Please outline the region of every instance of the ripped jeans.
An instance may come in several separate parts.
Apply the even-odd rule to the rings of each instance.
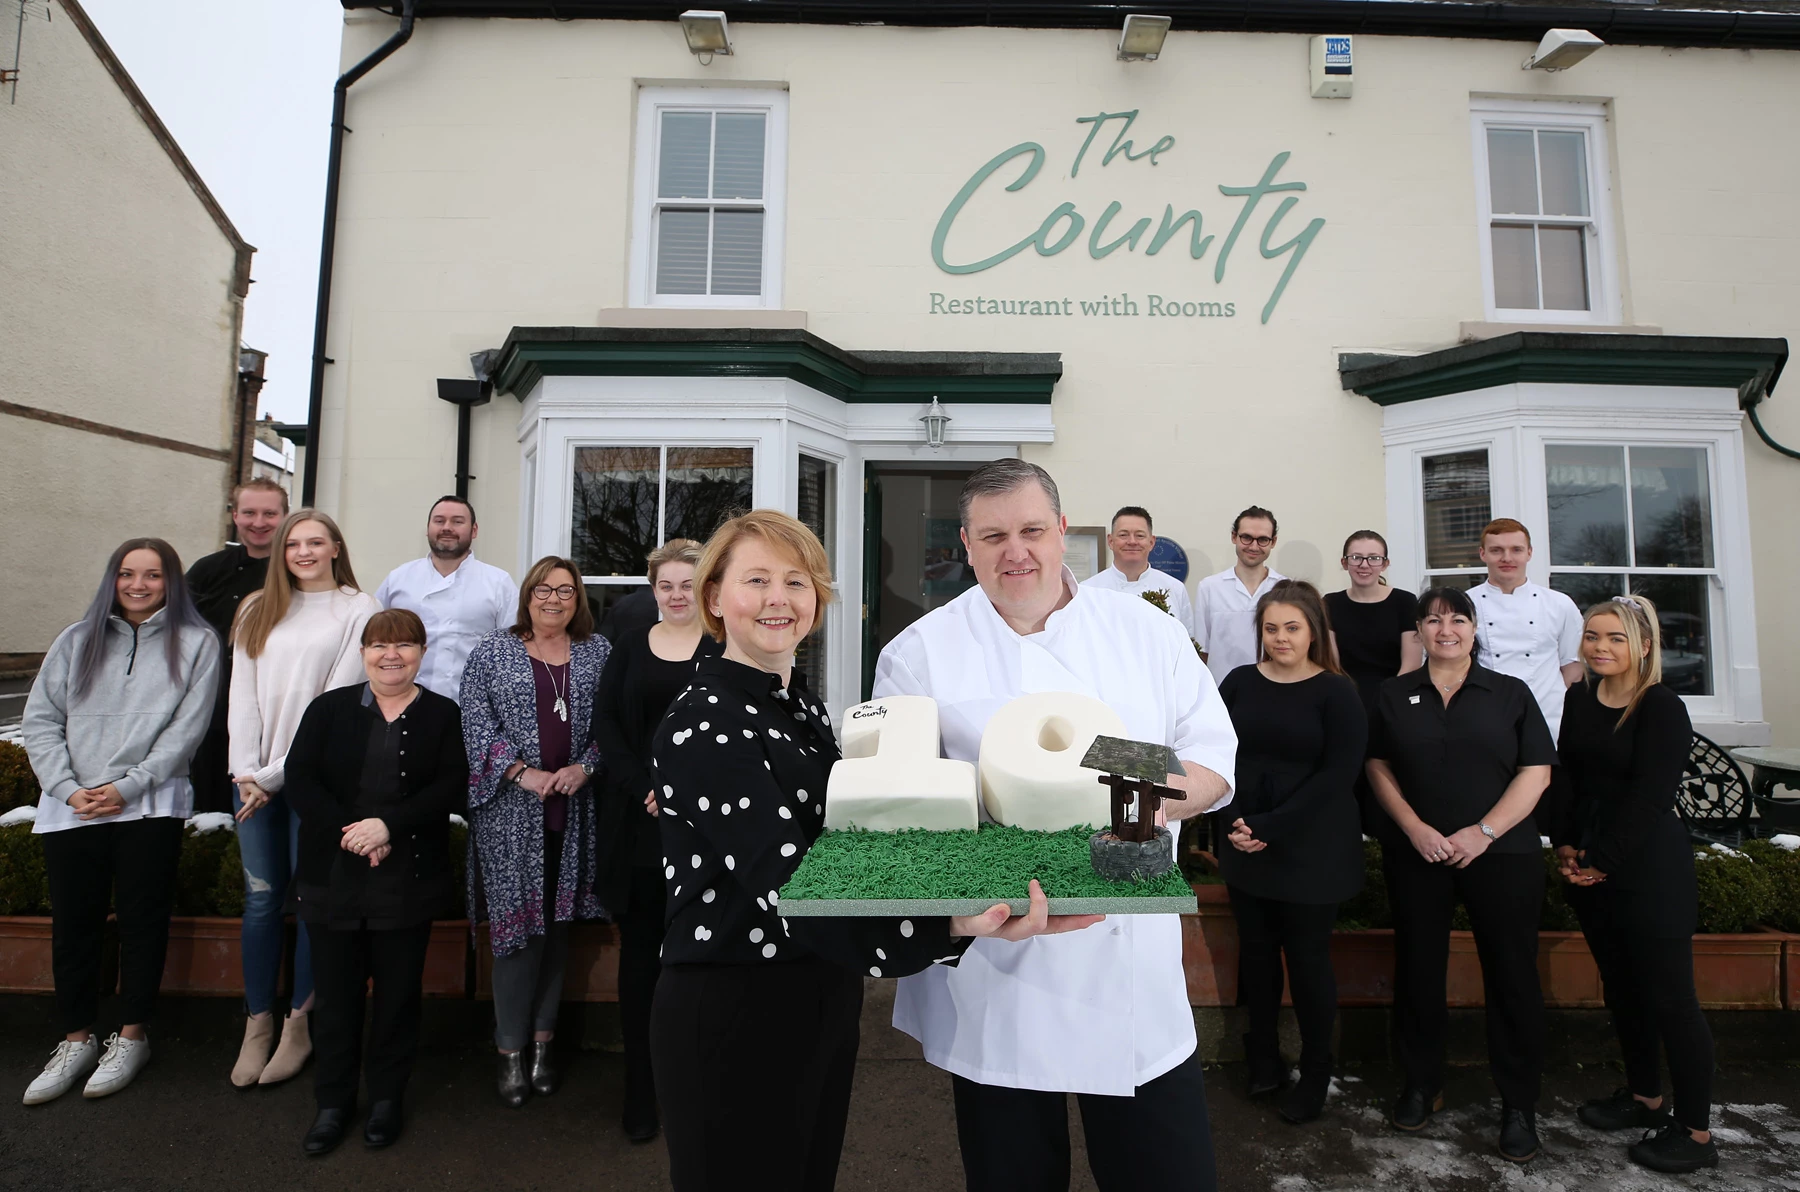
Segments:
[[[272,793],[268,802],[235,828],[246,882],[242,926],[242,963],[246,1009],[252,1016],[270,1011],[276,994],[284,946],[284,904],[290,879],[297,863],[299,820],[280,793]],[[299,1008],[313,995],[313,979],[308,935],[303,929],[297,933],[294,963],[292,1007]],[[233,810],[242,806],[234,787]]]

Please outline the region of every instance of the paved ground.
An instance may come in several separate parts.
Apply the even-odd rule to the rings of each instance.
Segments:
[[[282,1087],[239,1094],[225,1081],[240,1027],[229,1002],[178,1002],[157,1037],[154,1063],[134,1087],[110,1099],[87,1103],[77,1095],[30,1110],[16,1101],[53,1044],[46,999],[0,997],[0,1188],[64,1192],[159,1192],[166,1189],[480,1189],[572,1189],[629,1192],[667,1187],[661,1144],[633,1147],[617,1128],[621,1060],[613,1052],[582,1052],[568,1057],[565,1088],[514,1113],[493,1098],[490,1061],[467,1014],[458,1025],[434,1027],[413,1086],[407,1135],[388,1152],[366,1153],[355,1140],[324,1160],[305,1160],[298,1147],[313,1110],[305,1078]],[[1736,1065],[1719,1073],[1717,1126],[1726,1165],[1716,1173],[1682,1181],[1654,1176],[1626,1163],[1624,1142],[1578,1125],[1572,1111],[1583,1097],[1610,1090],[1617,1077],[1606,1071],[1565,1066],[1551,1072],[1541,1126],[1547,1154],[1525,1168],[1513,1168],[1491,1152],[1495,1107],[1480,1069],[1458,1069],[1448,1091],[1452,1108],[1421,1137],[1399,1137],[1383,1125],[1380,1105],[1393,1087],[1393,1074],[1374,1064],[1349,1068],[1324,1119],[1303,1128],[1289,1127],[1241,1094],[1242,1067],[1228,1064],[1208,1070],[1221,1188],[1229,1192],[1346,1192],[1367,1189],[1431,1192],[1722,1189],[1800,1192],[1800,1067]],[[947,1077],[926,1065],[878,1018],[865,1024],[865,1058],[859,1068],[850,1131],[838,1186],[844,1192],[928,1192],[961,1188]],[[1091,1192],[1092,1182],[1081,1170],[1074,1188]]]

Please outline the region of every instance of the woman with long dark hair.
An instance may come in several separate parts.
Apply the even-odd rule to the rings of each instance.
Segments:
[[[1557,758],[1537,701],[1523,681],[1483,668],[1476,659],[1475,609],[1466,591],[1436,586],[1420,595],[1418,628],[1426,650],[1426,666],[1383,683],[1371,724],[1366,770],[1378,801],[1401,835],[1382,848],[1395,928],[1395,1012],[1399,1055],[1406,1083],[1389,1116],[1396,1129],[1419,1131],[1441,1107],[1448,1023],[1446,974],[1452,913],[1459,900],[1467,909],[1482,967],[1489,1067],[1503,1102],[1497,1150],[1507,1161],[1526,1162],[1540,1150],[1534,1121],[1546,1049],[1545,1022],[1537,965],[1537,935],[1546,878],[1534,813]]]
[[[1656,607],[1644,596],[1623,596],[1595,605],[1585,613],[1580,651],[1590,679],[1568,689],[1560,732],[1557,789],[1569,811],[1553,829],[1567,901],[1574,908],[1603,980],[1604,995],[1624,1054],[1627,1084],[1606,1097],[1580,1107],[1580,1119],[1595,1128],[1655,1130],[1628,1149],[1631,1160],[1659,1172],[1684,1173],[1718,1165],[1718,1152],[1709,1130],[1714,1059],[1712,1034],[1696,997],[1691,943],[1698,921],[1693,849],[1673,804],[1693,733],[1684,701],[1661,681],[1660,629]],[[1673,1089],[1673,1113],[1665,1105],[1659,1078],[1659,1047],[1666,1050]]]
[[[28,696],[22,724],[23,742],[42,789],[33,831],[42,835],[52,912],[52,951],[57,1023],[66,1035],[23,1098],[27,1105],[54,1100],[90,1074],[83,1095],[96,1098],[124,1089],[150,1059],[147,1029],[163,970],[183,826],[194,805],[187,764],[208,727],[221,662],[218,638],[192,605],[177,552],[164,540],[137,537],[116,548],[85,616],[54,639]],[[104,924],[111,906],[117,907],[124,1023],[102,1050],[93,1029],[99,1013]]]
[[[1336,984],[1330,961],[1330,938],[1339,903],[1359,892],[1363,879],[1361,835],[1353,786],[1363,761],[1368,725],[1354,685],[1338,668],[1330,647],[1330,624],[1317,589],[1303,581],[1283,580],[1260,598],[1254,613],[1264,660],[1232,671],[1219,689],[1238,736],[1237,787],[1228,842],[1219,859],[1240,934],[1240,983],[1251,1027],[1245,1039],[1252,1096],[1275,1091],[1285,1084],[1287,1071],[1278,1050],[1277,1024],[1283,983],[1283,959],[1301,1036],[1300,1078],[1278,1108],[1281,1118],[1298,1125],[1320,1115],[1332,1076],[1331,1036],[1336,1014]]]
[[[312,1053],[309,1019],[313,989],[310,943],[304,930],[295,941],[290,1008],[275,1049],[273,1007],[285,943],[283,915],[288,885],[298,860],[299,819],[283,797],[286,755],[306,709],[323,692],[359,682],[363,675],[359,645],[364,625],[380,606],[358,588],[342,533],[330,516],[305,507],[287,515],[276,534],[264,587],[241,603],[233,628],[233,658],[228,712],[231,769],[236,787],[237,835],[245,877],[242,953],[247,1018],[244,1039],[230,1078],[237,1088],[278,1083],[298,1074]]]
[[[469,770],[468,887],[471,918],[489,923],[499,1095],[505,1105],[517,1109],[532,1095],[550,1095],[558,1084],[553,1045],[564,980],[570,921],[602,914],[595,889],[597,836],[592,780],[602,758],[593,731],[594,699],[611,646],[597,634],[579,571],[573,561],[549,555],[533,564],[521,585],[515,624],[486,636],[470,653],[459,698]]]

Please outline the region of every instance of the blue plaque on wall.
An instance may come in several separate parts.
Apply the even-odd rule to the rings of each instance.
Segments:
[[[1148,565],[1182,583],[1186,582],[1189,570],[1188,558],[1183,548],[1172,538],[1159,536],[1148,558]]]

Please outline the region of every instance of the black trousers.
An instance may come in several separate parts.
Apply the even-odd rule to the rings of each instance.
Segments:
[[[118,823],[97,822],[41,835],[52,910],[52,959],[58,1027],[65,1035],[93,1027],[98,1017],[105,922],[115,902],[119,932],[122,1025],[149,1023],[165,966],[175,878],[183,837],[183,820],[171,817],[157,817]]]
[[[1713,1037],[1694,988],[1692,938],[1680,936],[1664,938],[1630,930],[1617,923],[1612,904],[1627,892],[1597,889],[1573,891],[1571,899],[1603,981],[1604,995],[1624,1057],[1629,1088],[1633,1093],[1648,1097],[1661,1095],[1659,1052],[1666,1049],[1673,1088],[1672,1116],[1683,1125],[1693,1130],[1709,1130],[1714,1057]]]
[[[1331,1038],[1337,1010],[1337,987],[1330,959],[1330,938],[1336,918],[1337,903],[1309,904],[1262,898],[1233,886],[1228,889],[1239,932],[1239,993],[1249,1015],[1249,1047],[1255,1055],[1278,1055],[1278,1019],[1283,983],[1283,954],[1286,958],[1286,977],[1302,1041],[1301,1071],[1306,1074],[1328,1072],[1332,1063]]]
[[[768,965],[672,966],[664,969],[656,989],[651,1021],[651,1047],[674,1192],[739,1192],[747,1186],[793,1192],[832,1192],[842,1148],[858,1044],[863,985],[861,974],[822,962]]]
[[[319,1108],[354,1108],[360,1075],[365,1075],[370,1102],[402,1099],[418,1048],[422,1001],[422,977],[432,924],[428,922],[391,930],[334,929],[324,923],[307,923],[315,980],[315,1001],[312,1017],[315,1098]],[[371,981],[373,985],[373,1010],[366,1058],[363,1053],[365,1002]]]
[[[1171,1071],[1137,1088],[1133,1097],[1077,1093],[1090,1168],[1100,1192],[1213,1192],[1217,1184],[1201,1063],[1196,1052]],[[952,1076],[955,1112],[968,1192],[1068,1192],[1072,1167],[1066,1094],[987,1085]]]
[[[1442,1088],[1448,1024],[1447,971],[1452,913],[1459,897],[1468,910],[1483,974],[1489,1070],[1506,1106],[1532,1111],[1539,1096],[1546,1044],[1545,1017],[1537,966],[1538,934],[1546,872],[1538,853],[1485,853],[1462,869],[1428,863],[1403,839],[1383,849],[1395,930],[1395,1021],[1400,1063],[1408,1086],[1434,1091]]]
[[[221,667],[221,685],[207,732],[189,762],[189,777],[194,793],[194,812],[233,812],[233,788],[228,759],[229,730],[227,717],[230,680],[230,666],[227,660]]]
[[[660,953],[665,931],[666,889],[663,872],[653,867],[633,866],[626,911],[617,918],[621,944],[618,970],[619,1008],[626,1061],[624,1115],[628,1122],[656,1119],[656,1087],[651,1056],[650,1028],[653,999],[661,972]]]

